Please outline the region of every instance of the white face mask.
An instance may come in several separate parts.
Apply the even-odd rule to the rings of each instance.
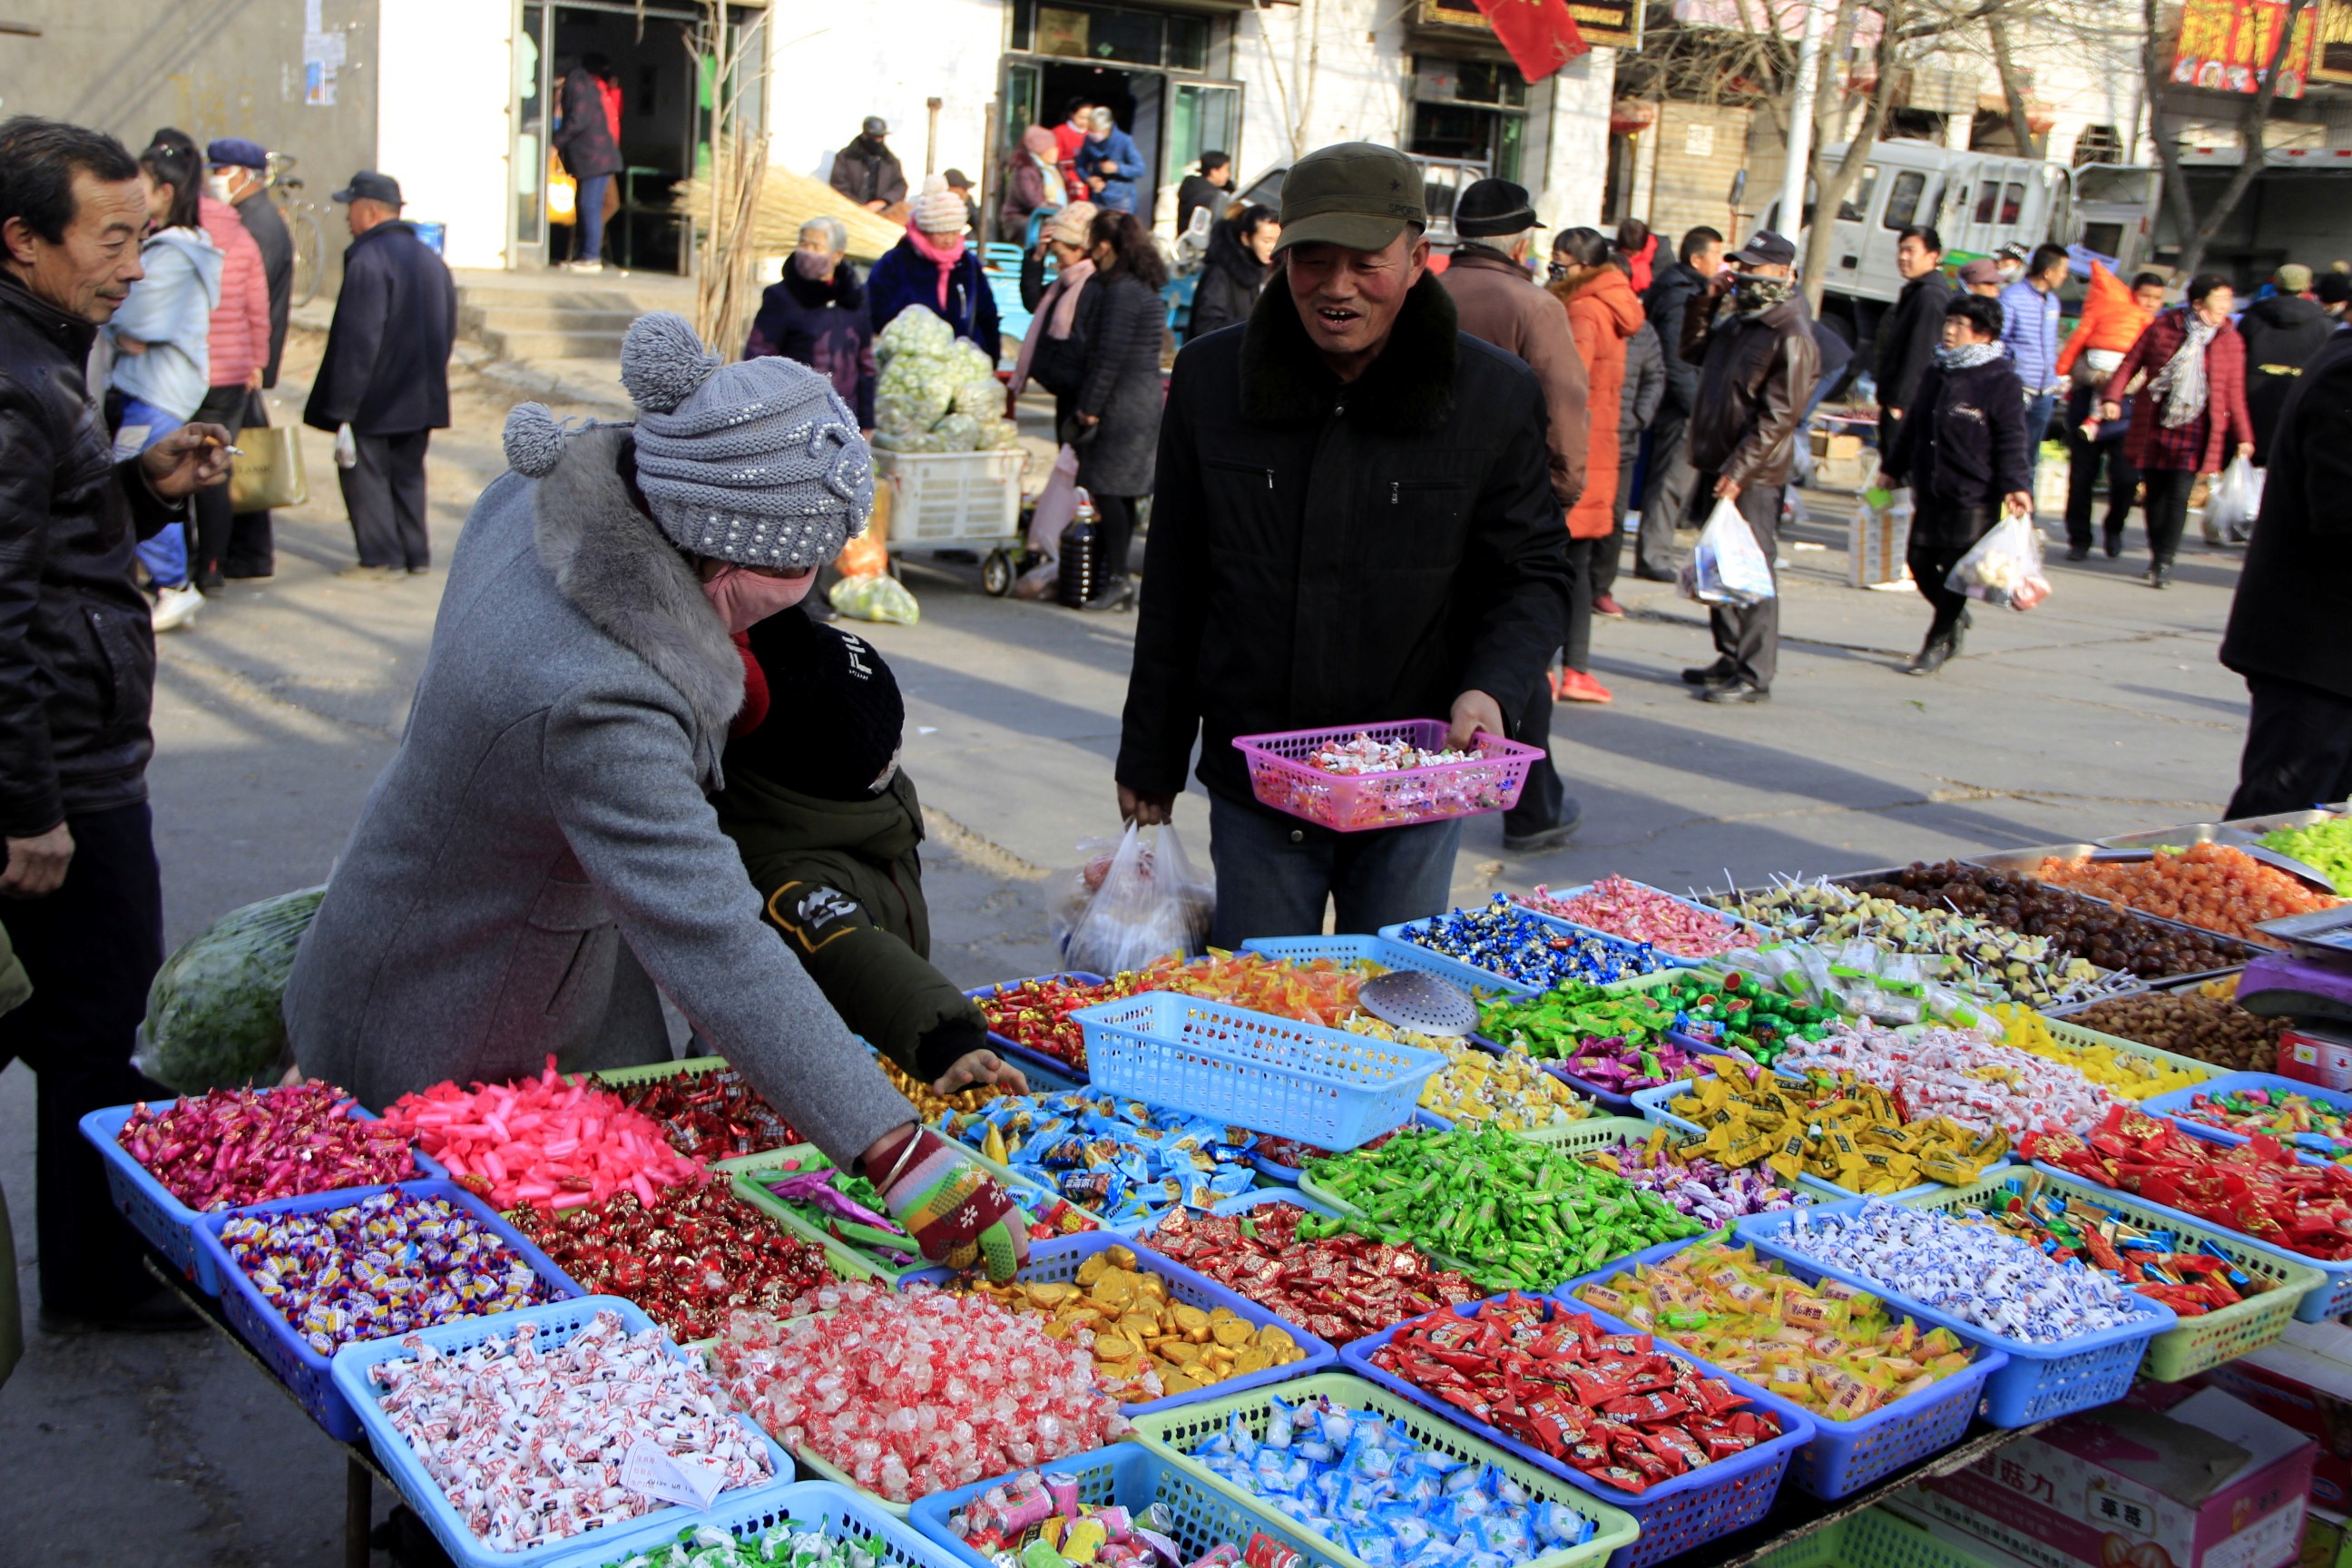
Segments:
[[[207,174],[205,184],[206,192],[215,199],[226,203],[233,200],[230,176],[226,173],[216,172]]]

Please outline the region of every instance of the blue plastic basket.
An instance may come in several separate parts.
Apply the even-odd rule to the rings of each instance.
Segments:
[[[1296,1188],[1290,1187],[1262,1188],[1225,1200],[1218,1205],[1213,1212],[1221,1215],[1235,1215],[1276,1204],[1287,1204],[1313,1213],[1339,1216],[1339,1211]]]
[[[1076,1480],[1080,1500],[1092,1507],[1120,1506],[1139,1519],[1153,1503],[1163,1505],[1171,1519],[1170,1535],[1188,1561],[1196,1561],[1220,1542],[1245,1547],[1254,1533],[1271,1536],[1302,1556],[1305,1568],[1346,1568],[1350,1562],[1326,1542],[1302,1531],[1273,1510],[1240,1501],[1160,1454],[1133,1442],[1052,1461],[1046,1468]],[[958,1538],[949,1521],[955,1511],[1010,1478],[998,1478],[925,1497],[910,1505],[908,1523],[952,1568],[993,1568],[989,1560]]]
[[[2127,1393],[2152,1339],[2174,1328],[2179,1321],[2171,1310],[2145,1297],[2132,1296],[2138,1321],[2051,1345],[2033,1344],[2001,1335],[1890,1289],[1856,1271],[1828,1266],[1795,1249],[1781,1236],[1803,1210],[1743,1217],[1734,1227],[1738,1239],[1810,1284],[1830,1276],[1869,1292],[1926,1323],[1949,1328],[1966,1342],[2004,1352],[2010,1363],[1986,1380],[1981,1412],[1992,1426],[2016,1427],[2115,1401]],[[1853,1200],[1809,1211],[1815,1216],[1858,1212],[1865,1200]]]
[[[1783,1427],[1780,1435],[1747,1451],[1633,1493],[1599,1480],[1517,1440],[1412,1384],[1373,1365],[1370,1357],[1406,1324],[1400,1323],[1342,1348],[1342,1368],[1449,1420],[1525,1462],[1569,1482],[1633,1516],[1640,1527],[1640,1540],[1611,1559],[1611,1568],[1640,1568],[1752,1523],[1769,1511],[1794,1458],[1814,1437],[1815,1425],[1810,1415],[1683,1351],[1674,1352],[1707,1376],[1720,1377],[1738,1394],[1774,1415]],[[1572,1307],[1612,1331],[1639,1331],[1579,1302]],[[1451,1308],[1455,1316],[1473,1318],[1486,1301]]]
[[[137,1107],[123,1105],[89,1112],[79,1120],[79,1131],[101,1155],[112,1202],[131,1226],[204,1293],[219,1296],[222,1287],[217,1269],[196,1238],[202,1218],[206,1211],[198,1211],[179,1201],[120,1144],[119,1136]],[[420,1180],[446,1180],[447,1169],[412,1143],[410,1152]],[[354,1102],[347,1113],[356,1120],[373,1121],[379,1119]],[[160,1107],[178,1104],[177,1098],[146,1103]]]
[[[1963,1436],[1975,1415],[1986,1380],[2009,1363],[2006,1352],[1969,1343],[1975,1357],[1969,1368],[1853,1421],[1840,1421],[1797,1405],[1761,1384],[1761,1402],[1786,1419],[1792,1412],[1812,1421],[1816,1435],[1791,1461],[1790,1479],[1803,1491],[1829,1501],[1845,1497],[1885,1475],[1953,1445]],[[1576,1310],[1594,1312],[1597,1321],[1611,1316],[1575,1298],[1577,1289],[1629,1273],[1648,1259],[1636,1257],[1570,1282],[1557,1293],[1559,1300]],[[1892,1319],[1936,1327],[1906,1312],[1893,1312]],[[1693,1353],[1665,1332],[1656,1336],[1687,1356]]]
[[[404,1438],[383,1414],[369,1374],[379,1363],[415,1359],[406,1341],[415,1337],[443,1354],[459,1353],[495,1337],[509,1336],[525,1322],[537,1326],[534,1343],[544,1349],[562,1345],[606,1310],[615,1315],[632,1335],[657,1326],[635,1305],[617,1297],[585,1296],[561,1302],[436,1326],[400,1339],[341,1346],[333,1361],[333,1381],[358,1416],[371,1448],[398,1489],[459,1568],[542,1568],[560,1562],[574,1568],[621,1561],[641,1544],[672,1539],[677,1531],[714,1516],[678,1504],[658,1509],[636,1520],[513,1552],[493,1552],[470,1531]],[[773,1468],[773,1480],[720,1493],[713,1511],[765,1500],[793,1482],[795,1474],[791,1458],[739,1409],[735,1417],[766,1451]],[[667,1347],[676,1359],[700,1367],[700,1357],[672,1343]]]
[[[1729,912],[1627,877],[1626,881],[1696,910],[1712,916],[1753,935],[1759,942],[1774,940],[1766,929]],[[1528,912],[1583,933],[1602,936],[1620,942],[1631,942],[1633,938],[1539,910],[1524,902],[1522,895],[1512,893],[1512,902]],[[1657,952],[1677,959],[1681,967],[1703,967],[1716,964],[1717,960],[1686,957],[1658,945]],[[1549,894],[1562,902],[1591,892],[1596,884],[1588,883]]]
[[[817,1529],[829,1538],[882,1542],[878,1561],[894,1568],[965,1568],[955,1556],[851,1489],[825,1480],[794,1482],[747,1495],[742,1501],[723,1503],[682,1523],[680,1529],[708,1527],[750,1542],[789,1521],[803,1530]],[[667,1537],[640,1541],[606,1557],[592,1556],[578,1559],[573,1568],[614,1568],[677,1537],[676,1529]]]
[[[1323,1026],[1279,1019],[1231,1005],[1168,993],[1147,993],[1076,1011],[1085,1037],[1092,1086],[1108,1092],[1335,1150],[1349,1150],[1413,1118],[1424,1083],[1446,1065],[1442,1054]]]
[[[2162,1216],[2226,1232],[2232,1238],[2254,1249],[2320,1272],[2324,1284],[2306,1292],[2294,1313],[2296,1321],[2316,1323],[2352,1313],[2352,1261],[2330,1261],[2298,1253],[2253,1237],[2221,1221],[2204,1218],[2119,1189],[2114,1189],[2136,1204]],[[2046,1173],[2085,1182],[2090,1179],[2037,1160],[2032,1168]]]
[[[1337,1361],[1337,1350],[1302,1327],[1138,1242],[1118,1236],[1097,1233],[1074,1237],[1055,1244],[1042,1244],[1013,1279],[1022,1283],[1072,1282],[1085,1260],[1115,1246],[1127,1246],[1134,1254],[1139,1270],[1159,1273],[1169,1280],[1171,1300],[1209,1310],[1223,1307],[1255,1326],[1281,1326],[1306,1353],[1302,1360],[1156,1400],[1121,1405],[1121,1413],[1130,1417],[1236,1393],[1327,1369]],[[902,1277],[900,1289],[916,1284],[945,1285],[955,1278],[953,1270],[941,1268]]]
[[[2210,1142],[2233,1146],[2249,1142],[2251,1135],[2194,1121],[2181,1115],[2196,1099],[2235,1091],[2263,1089],[2295,1093],[2314,1101],[2352,1111],[2352,1092],[2332,1090],[2323,1086],[2271,1074],[2245,1072],[2225,1074],[2211,1079],[2150,1097],[2138,1107],[2150,1115],[2170,1118],[2182,1132]],[[2347,1163],[2327,1158],[2329,1150],[2352,1160],[2352,1147],[2315,1133],[2298,1136],[2292,1146],[2305,1163]]]
[[[1074,1087],[1087,1082],[1087,1071],[1015,1042],[992,1029],[988,1037],[992,1047],[1003,1057],[1027,1068],[1037,1068],[1059,1079],[1072,1082]],[[1062,972],[1032,978],[1089,984],[1104,983],[1105,976],[1085,972]],[[964,994],[975,1002],[1001,993],[1005,988],[1027,983],[1020,979],[973,988]]]
[[[1425,948],[1378,935],[1338,935],[1251,939],[1242,943],[1242,951],[1304,962],[1325,958],[1338,963],[1370,963],[1391,971],[1404,970],[1425,973],[1478,994],[1533,995],[1536,988],[1513,982]]]
[[[584,1294],[574,1280],[469,1191],[444,1180],[341,1190],[201,1216],[196,1238],[221,1282],[224,1313],[243,1340],[286,1384],[306,1412],[337,1442],[354,1442],[362,1436],[359,1419],[333,1381],[331,1358],[320,1354],[294,1332],[280,1310],[268,1300],[236,1264],[220,1234],[233,1217],[318,1213],[348,1207],[380,1193],[400,1191],[420,1199],[446,1198],[492,1232],[552,1287],[558,1301]]]
[[[1512,909],[1543,923],[1579,936],[1590,936],[1631,956],[1640,945],[1601,933],[1589,931],[1515,904]],[[1533,985],[1462,961],[1449,959],[1484,979],[1483,983],[1523,994],[1537,993],[1549,988]],[[1420,947],[1421,943],[1412,942],[1410,933],[1426,929],[1437,916],[1381,928],[1380,936],[1402,945]],[[1663,967],[1677,970],[1700,966],[1693,961],[1680,960],[1658,952]],[[1447,957],[1424,947],[1433,956]]]
[[[1637,1111],[1645,1120],[1702,1140],[1706,1135],[1704,1129],[1665,1110],[1666,1102],[1713,1081],[1712,1078],[1683,1081],[1638,1091],[1632,1097]],[[1805,1172],[1794,1178],[1797,1185],[1832,1202],[1855,1199],[1867,1196]],[[1877,1194],[1895,1203],[1952,1190],[1943,1183],[1922,1183],[1892,1194]],[[2009,1167],[2013,1162],[2006,1155],[1983,1166],[1982,1175]]]

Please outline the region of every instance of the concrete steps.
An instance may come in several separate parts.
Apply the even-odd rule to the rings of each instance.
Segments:
[[[695,289],[690,279],[659,275],[616,274],[587,277],[554,271],[509,273],[468,270],[458,272],[459,329],[498,359],[530,365],[552,362],[615,363],[624,334],[637,316],[659,309],[691,314]]]

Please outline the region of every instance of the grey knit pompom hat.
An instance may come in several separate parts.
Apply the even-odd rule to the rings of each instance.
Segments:
[[[793,361],[768,356],[726,365],[706,349],[687,321],[672,311],[642,316],[627,331],[621,352],[621,380],[640,411],[635,436],[637,482],[661,529],[679,548],[701,556],[756,566],[815,567],[834,559],[850,536],[862,531],[872,510],[874,478],[871,455],[852,412],[824,376]]]

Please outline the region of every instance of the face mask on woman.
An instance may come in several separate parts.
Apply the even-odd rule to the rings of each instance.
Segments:
[[[731,636],[747,630],[752,626],[799,603],[813,587],[816,574],[813,569],[790,578],[772,577],[730,563],[699,585]]]

